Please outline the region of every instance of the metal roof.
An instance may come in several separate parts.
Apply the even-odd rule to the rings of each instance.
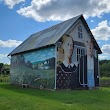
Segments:
[[[42,47],[54,44],[70,29],[74,24],[77,20],[79,20],[80,17],[84,17],[81,15],[75,17],[60,23],[51,27],[36,33],[27,38],[25,41],[12,51],[8,56],[24,52],[37,49]]]

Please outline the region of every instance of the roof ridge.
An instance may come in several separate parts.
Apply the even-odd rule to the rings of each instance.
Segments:
[[[49,27],[39,31],[31,35],[31,36],[41,32],[44,31],[45,31],[52,28],[53,27],[54,27],[63,23],[68,21],[77,17],[79,17],[83,16],[83,14],[79,14],[81,15],[78,15],[69,19],[66,20],[59,23],[53,25]]]

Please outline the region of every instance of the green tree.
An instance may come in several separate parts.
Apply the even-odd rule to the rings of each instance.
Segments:
[[[0,74],[2,74],[6,75],[10,74],[10,65],[6,64],[0,63]]]
[[[103,60],[99,62],[100,66],[100,73],[101,77],[110,77],[110,60]]]
[[[4,65],[3,63],[0,63],[0,75],[2,73]]]

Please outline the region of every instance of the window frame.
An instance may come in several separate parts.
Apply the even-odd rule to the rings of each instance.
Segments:
[[[83,39],[83,33],[82,26],[80,24],[78,27],[78,38]]]
[[[83,70],[83,82],[82,84],[80,79],[81,79],[80,73],[81,75],[80,70],[80,58],[83,57],[83,62],[84,60],[84,57],[87,53],[87,51],[85,47],[77,46],[76,47],[76,60],[79,64],[79,69],[78,67],[79,71],[79,81],[80,85],[86,86],[87,84],[88,83],[84,83],[84,76],[85,72],[84,74],[84,69]],[[84,68],[84,62],[83,63],[83,68]],[[82,52],[81,53],[81,51],[82,51]]]

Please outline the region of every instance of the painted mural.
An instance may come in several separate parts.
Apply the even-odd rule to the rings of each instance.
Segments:
[[[64,35],[59,41],[57,45],[57,78],[56,76],[57,80],[56,83],[57,89],[74,89],[82,87],[88,87],[90,88],[95,86],[99,84],[99,79],[97,78],[98,74],[98,66],[95,66],[95,64],[98,65],[98,58],[95,57],[94,52],[95,51],[92,40],[86,42],[85,47],[80,47],[74,44],[73,38],[69,35]]]
[[[20,85],[24,83],[27,84],[29,84],[29,86],[34,87],[41,88],[45,88],[54,89],[55,85],[55,47],[53,46],[51,47],[45,48],[31,52],[29,52],[17,55],[12,56],[11,61],[11,82],[12,84],[16,84]]]
[[[72,62],[72,55],[74,51],[74,43],[73,38],[68,35],[66,35],[62,37],[62,40],[61,38],[58,44],[57,57],[57,82],[56,86],[57,84],[57,89],[73,89],[78,87],[78,64],[77,64],[74,62]]]
[[[91,88],[95,86],[99,86],[99,82],[98,67],[98,56],[97,58],[98,54],[97,52],[94,48],[92,39],[89,39],[91,40],[86,42],[87,54],[87,71],[88,71],[87,75],[87,79],[88,87]]]
[[[95,86],[94,77],[94,61],[93,48],[93,44],[92,39],[90,42],[86,42],[88,43],[87,54],[88,68],[88,87],[94,87]]]

